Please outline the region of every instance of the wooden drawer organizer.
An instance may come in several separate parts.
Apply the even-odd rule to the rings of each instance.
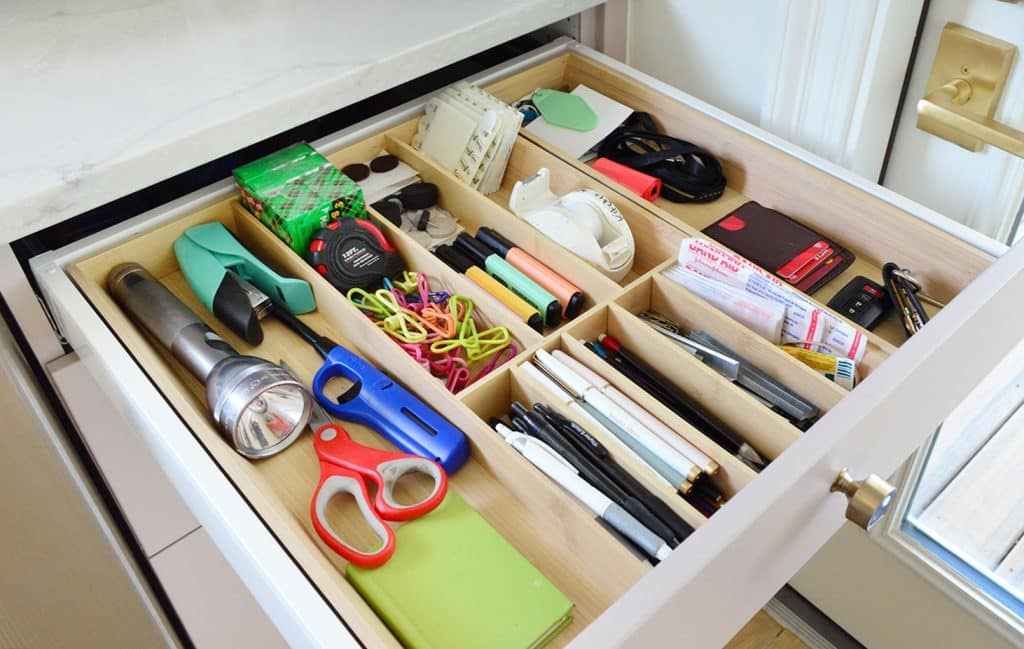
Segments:
[[[744,488],[758,476],[609,368],[580,344],[604,331],[615,335],[734,428],[767,457],[775,458],[803,433],[647,327],[634,315],[651,307],[689,327],[706,329],[828,412],[846,393],[661,275],[674,260],[680,241],[750,198],[783,211],[843,243],[859,256],[856,264],[817,295],[824,301],[856,273],[878,276],[881,263],[892,258],[913,269],[933,296],[949,300],[992,261],[987,255],[869,195],[593,61],[570,53],[536,66],[493,85],[490,90],[509,102],[539,87],[570,89],[580,82],[659,119],[668,132],[706,146],[723,160],[730,186],[723,199],[707,205],[648,204],[527,133],[518,138],[501,191],[486,197],[463,185],[408,146],[417,122],[405,122],[327,156],[338,166],[368,159],[386,148],[440,187],[441,203],[472,233],[480,225],[491,225],[582,287],[588,297],[584,314],[541,336],[461,275],[456,274],[390,224],[383,223],[408,265],[473,298],[488,321],[508,326],[522,351],[515,360],[453,397],[302,260],[229,197],[77,263],[68,270],[77,284],[219,465],[348,625],[368,646],[398,645],[387,629],[343,578],[343,562],[320,542],[309,523],[309,502],[319,471],[308,434],[280,455],[257,462],[246,461],[220,440],[208,416],[202,386],[131,324],[105,291],[105,276],[118,262],[139,261],[241,352],[286,361],[308,382],[321,363],[317,354],[273,319],[265,323],[265,342],[252,349],[208,315],[185,283],[170,245],[188,226],[216,220],[225,223],[248,248],[282,272],[311,282],[319,309],[302,320],[384,368],[465,431],[473,447],[471,460],[452,478],[451,485],[576,604],[574,623],[555,640],[563,646],[651,568],[612,537],[576,502],[502,442],[485,421],[506,411],[510,400],[547,399],[535,382],[518,367],[538,348],[560,348],[601,373],[714,458],[723,467],[714,480],[728,497]],[[507,198],[514,183],[543,167],[549,168],[556,193],[587,186],[602,192],[621,208],[638,244],[633,272],[617,284],[566,252],[507,211]],[[865,332],[871,344],[861,366],[862,377],[878,367],[904,337],[893,317],[877,334]],[[704,521],[693,508],[651,481],[679,513],[696,527]],[[360,442],[383,444],[378,435],[359,425],[346,425]],[[345,509],[337,514],[348,522],[353,512]]]

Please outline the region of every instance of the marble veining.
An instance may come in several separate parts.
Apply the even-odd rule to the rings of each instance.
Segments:
[[[6,2],[0,14],[0,100],[4,119],[0,120],[0,225],[6,242],[60,221],[487,48],[600,3],[596,0],[380,0],[374,1],[330,0],[175,0],[138,1],[121,0],[37,1]]]

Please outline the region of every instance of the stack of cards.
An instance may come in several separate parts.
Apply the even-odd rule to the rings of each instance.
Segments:
[[[412,146],[442,166],[468,185],[488,195],[498,190],[522,120],[520,113],[484,91],[464,82],[459,82],[443,90],[429,101],[412,142]]]
[[[702,231],[706,234],[805,293],[811,294],[846,269],[856,259],[852,253],[824,236],[781,213],[750,201]]]

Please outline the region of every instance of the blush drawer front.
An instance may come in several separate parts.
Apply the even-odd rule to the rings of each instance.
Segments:
[[[961,328],[975,327],[987,311],[1007,302],[1001,288],[1016,277],[1021,263],[1016,249],[997,262],[923,220],[934,215],[898,200],[784,146],[757,130],[582,47],[561,44],[475,78],[507,100],[522,88],[555,87],[583,78],[604,93],[598,72],[603,69],[636,104],[661,106],[667,123],[688,124],[723,146],[734,161],[734,194],[768,203],[778,194],[795,201],[785,186],[800,185],[808,200],[821,205],[836,191],[847,192],[871,219],[896,219],[899,228],[927,251],[964,260],[963,270],[941,274],[942,291],[959,297],[909,344],[897,348],[888,337],[872,335],[870,377],[851,393],[841,394],[767,347],[754,350],[772,371],[808,387],[827,414],[804,435],[794,430],[682,359],[679,377],[703,395],[722,394],[737,410],[737,421],[772,450],[773,462],[759,475],[733,466],[722,480],[731,501],[654,570],[641,566],[584,514],[579,505],[536,475],[486,430],[487,403],[535,390],[516,368],[526,356],[459,398],[450,397],[417,375],[407,359],[366,328],[348,326],[344,306],[326,307],[324,325],[427,400],[471,435],[475,469],[455,487],[480,509],[497,497],[508,503],[489,520],[577,604],[578,621],[557,640],[583,646],[647,646],[664,637],[685,637],[699,646],[721,646],[827,540],[843,521],[844,500],[828,491],[839,470],[848,466],[855,475],[890,475],[970,384],[974,369],[954,379],[933,396],[934,413],[912,413],[901,407],[927,384],[927,369],[954,362],[960,352]],[[174,371],[121,322],[90,275],[107,259],[144,254],[167,255],[174,230],[187,223],[220,218],[293,275],[305,272],[235,210],[224,211],[232,189],[224,182],[34,261],[34,273],[84,363],[131,421],[192,510],[289,642],[306,646],[355,646],[353,635],[368,643],[391,644],[396,641],[345,583],[338,569],[278,502],[284,488],[272,477],[252,471],[211,442],[200,414],[183,407],[188,397]],[[523,332],[525,348],[579,350],[579,339],[602,329],[631,337],[653,360],[661,349],[633,316],[651,305],[679,309],[680,318],[723,328],[728,340],[747,341],[748,331],[698,300],[679,295],[661,274],[679,240],[696,232],[707,211],[683,212],[662,204],[646,205],[542,141],[521,136],[509,170],[520,177],[545,163],[564,187],[597,187],[622,207],[648,257],[621,286],[591,278],[593,298],[581,319],[543,336]],[[383,143],[443,185],[447,176],[407,148],[408,124],[421,112],[421,101],[314,144],[336,163]],[[452,186],[456,204],[511,219],[500,203],[508,187],[488,199]],[[850,214],[835,213],[814,224],[841,240]],[[857,251],[869,263],[884,261],[889,249],[864,240]],[[773,163],[788,170],[775,186],[765,179],[759,167]],[[1004,341],[994,335],[979,358],[994,358]],[[551,537],[533,540],[520,529],[533,526]],[[546,244],[538,240],[535,253],[550,254]],[[333,304],[332,298],[318,292],[320,304]],[[761,162],[743,163],[748,153]]]

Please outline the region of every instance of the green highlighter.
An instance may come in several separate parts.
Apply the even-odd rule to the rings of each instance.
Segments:
[[[553,327],[559,324],[562,314],[562,306],[557,298],[478,240],[466,233],[460,233],[457,237],[454,245],[477,265],[535,308],[543,315],[546,326]]]
[[[390,560],[379,568],[369,569],[347,564],[345,576],[402,644],[412,649],[466,649],[483,646],[493,649],[519,649],[544,646],[572,621],[573,604],[488,523],[453,491],[449,490],[444,502],[428,515],[403,525],[396,531],[396,551]]]

